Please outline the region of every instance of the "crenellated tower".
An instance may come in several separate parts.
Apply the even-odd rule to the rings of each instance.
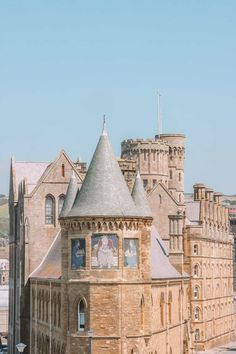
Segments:
[[[185,145],[185,136],[181,134],[163,134],[159,135],[156,135],[155,139],[129,139],[122,142],[121,147],[121,157],[124,159],[136,161],[137,167],[142,178],[145,189],[149,191],[156,186],[158,182],[161,182],[171,193],[179,203],[183,203],[184,199],[183,192],[184,194],[184,173]]]

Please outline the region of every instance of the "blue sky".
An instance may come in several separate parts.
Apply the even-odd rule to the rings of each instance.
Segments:
[[[89,163],[100,133],[103,113],[107,114],[109,135],[116,153],[120,155],[120,142],[125,138],[152,137],[157,133],[156,90],[160,89],[164,133],[186,133],[186,191],[190,192],[194,183],[201,182],[227,194],[236,193],[235,135],[236,127],[236,22],[236,0],[201,0],[123,1],[101,0],[97,1],[61,0],[20,1],[4,0],[0,4],[0,120],[1,124],[0,153],[0,192],[8,193],[8,182],[9,160],[13,154],[18,161],[52,161],[63,147],[73,160],[80,156]]]

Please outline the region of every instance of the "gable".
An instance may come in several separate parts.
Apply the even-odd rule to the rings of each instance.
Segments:
[[[64,151],[61,151],[57,158],[48,167],[44,172],[34,189],[32,191],[31,195],[33,195],[38,189],[42,184],[68,184],[72,174],[72,171],[74,171],[77,178],[80,183],[82,184],[83,179],[77,171],[74,165],[67,155]]]
[[[181,207],[182,208],[184,207],[177,202],[173,196],[169,192],[161,183],[158,183],[156,187],[150,191],[148,195],[148,199],[149,203],[153,216],[153,223],[159,233],[163,239],[169,239],[169,215],[176,215]]]

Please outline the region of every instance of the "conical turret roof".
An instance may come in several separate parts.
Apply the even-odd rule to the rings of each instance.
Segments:
[[[73,171],[68,187],[65,200],[60,214],[60,217],[66,217],[70,211],[73,205],[78,189],[77,180],[74,171]]]
[[[72,217],[101,216],[115,216],[119,217],[128,216],[140,216],[132,198],[117,161],[108,138],[105,125],[103,131],[98,143],[94,154],[85,178],[80,191],[77,195],[73,206],[68,215]]]
[[[149,216],[150,218],[152,215],[152,213],[149,206],[145,189],[144,189],[142,180],[140,175],[138,171],[132,191],[132,196],[139,213],[139,215],[147,217]]]

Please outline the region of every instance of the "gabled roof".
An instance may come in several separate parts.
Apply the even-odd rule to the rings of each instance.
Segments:
[[[158,187],[159,186],[167,193],[176,205],[181,205],[182,207],[183,203],[178,202],[178,200],[172,195],[168,189],[163,183],[159,181],[150,191],[148,194],[148,197],[152,195],[156,190]]]
[[[20,183],[24,180],[26,181],[26,184],[28,192],[30,194],[37,184],[40,178],[43,174],[49,165],[49,163],[47,162],[14,162],[12,163],[13,173],[13,179],[15,194],[15,200],[17,200],[18,191],[18,187]]]
[[[139,215],[141,215],[145,217],[149,216],[150,218],[152,215],[152,213],[148,203],[146,192],[143,186],[143,183],[139,171],[138,173],[135,180],[132,192],[132,196],[136,206],[139,212]]]
[[[65,200],[63,204],[62,211],[61,209],[60,217],[64,217],[67,216],[71,209],[75,200],[76,195],[78,190],[78,186],[76,177],[74,171],[73,171],[68,187]]]
[[[138,216],[139,214],[120,169],[118,162],[114,154],[105,129],[105,127],[100,138],[85,178],[80,191],[77,196],[74,204],[68,216],[74,217],[99,216],[115,216],[119,217],[128,216]]]
[[[59,279],[61,276],[61,231],[59,231],[54,240],[47,253],[38,267],[30,274],[30,278],[34,278],[55,279]]]
[[[56,158],[47,168],[42,175],[38,181],[37,185],[35,187],[32,191],[31,194],[35,193],[42,182],[45,181],[45,180],[53,169],[55,165],[56,165],[58,161],[61,157],[63,155],[71,166],[76,175],[81,182],[83,181],[83,179],[76,169],[73,163],[70,159],[69,157],[64,150],[61,150],[57,157]]]
[[[162,279],[181,278],[182,276],[172,265],[169,260],[168,256],[168,252],[167,248],[164,243],[157,231],[154,225],[151,228],[151,275],[153,279]]]

